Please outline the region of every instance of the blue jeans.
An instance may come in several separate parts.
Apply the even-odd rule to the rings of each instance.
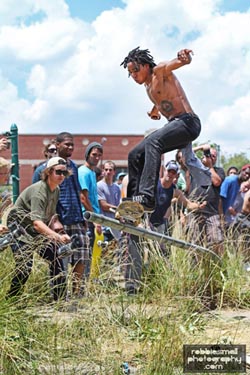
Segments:
[[[151,133],[147,136],[129,152],[128,159],[128,167],[129,181],[127,191],[127,196],[131,197],[138,194],[145,195],[149,201],[154,202],[157,188],[161,163],[161,158],[162,154],[178,149],[183,149],[199,136],[201,129],[201,124],[197,115],[186,113],[175,118],[159,129]],[[202,169],[202,163],[195,157],[198,164]],[[193,159],[193,154],[190,158],[186,156],[187,159]]]

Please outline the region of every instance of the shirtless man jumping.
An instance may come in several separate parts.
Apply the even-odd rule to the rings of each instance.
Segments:
[[[180,148],[184,150],[185,163],[189,169],[191,167],[196,174],[195,178],[199,180],[199,184],[205,186],[211,184],[211,177],[209,172],[195,156],[192,152],[192,147],[191,142],[199,136],[201,129],[201,124],[199,119],[191,107],[183,89],[180,83],[174,74],[173,71],[191,62],[192,49],[182,49],[173,60],[166,62],[162,62],[156,65],[153,58],[150,54],[149,50],[142,50],[138,47],[131,51],[121,64],[126,68],[136,83],[143,84],[150,99],[154,104],[153,108],[148,114],[153,120],[159,120],[162,114],[169,122],[161,128],[153,132],[131,150],[128,156],[128,162],[129,182],[127,192],[127,196],[142,204],[146,212],[153,212],[155,208],[155,197],[161,162],[161,155],[167,152]],[[193,175],[191,169],[189,174]]]

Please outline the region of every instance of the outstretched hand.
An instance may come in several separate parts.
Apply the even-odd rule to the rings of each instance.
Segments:
[[[190,56],[194,54],[192,50],[190,49],[184,49],[180,50],[177,54],[177,57],[180,61],[184,63],[188,63],[191,62],[192,58],[192,57]]]

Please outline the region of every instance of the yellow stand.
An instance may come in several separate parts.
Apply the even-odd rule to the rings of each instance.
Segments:
[[[90,279],[98,279],[98,278],[100,274],[101,257],[102,253],[102,247],[100,243],[104,242],[104,234],[102,233],[100,234],[99,235],[95,229],[95,239],[93,249],[91,265],[90,272]]]

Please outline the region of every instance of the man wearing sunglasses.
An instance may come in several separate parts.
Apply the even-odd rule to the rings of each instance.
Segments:
[[[36,183],[29,186],[19,195],[13,207],[8,214],[7,221],[8,226],[14,222],[24,228],[25,232],[14,242],[10,244],[16,264],[14,275],[11,282],[11,286],[7,295],[8,298],[20,295],[24,286],[28,279],[32,269],[34,252],[37,251],[40,256],[49,262],[51,280],[53,287],[53,296],[55,301],[65,296],[66,288],[66,281],[64,271],[63,262],[59,257],[57,251],[60,245],[68,243],[71,237],[64,233],[60,234],[53,230],[50,224],[55,214],[60,192],[59,186],[69,174],[65,159],[58,157],[54,157],[49,160],[46,167],[43,172],[42,179]]]
[[[46,166],[47,160],[53,157],[57,156],[57,150],[55,140],[51,140],[48,144],[45,145],[43,152],[44,155],[46,160],[45,160],[34,166],[34,171],[35,171],[32,182],[34,183],[40,179],[40,175],[43,170]]]

